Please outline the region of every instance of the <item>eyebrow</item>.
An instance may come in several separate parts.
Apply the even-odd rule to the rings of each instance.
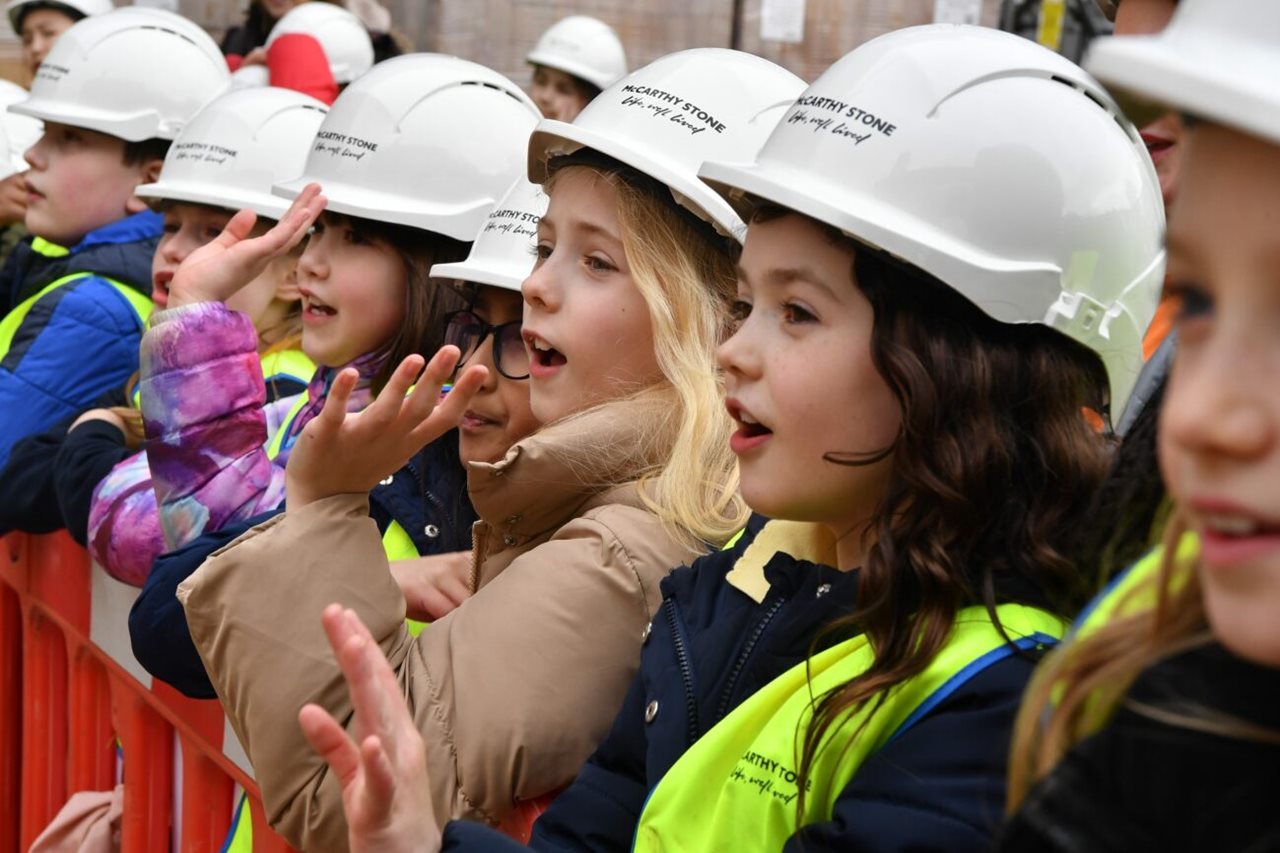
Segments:
[[[621,245],[623,241],[621,235],[593,222],[572,215],[563,226],[567,229],[575,229],[583,231],[590,235],[599,235]],[[545,225],[554,230],[558,227],[555,222],[544,215],[539,221],[539,226]]]
[[[782,286],[792,282],[803,282],[817,287],[833,299],[839,299],[837,294],[828,283],[807,267],[781,267],[770,269],[764,278],[767,283],[774,286]],[[751,278],[742,266],[738,264],[737,273],[740,280],[750,283]]]

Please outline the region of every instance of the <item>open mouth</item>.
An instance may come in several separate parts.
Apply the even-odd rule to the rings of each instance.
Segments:
[[[1141,137],[1150,156],[1154,159],[1168,151],[1173,147],[1173,142],[1167,139],[1154,135],[1143,133]]]
[[[303,311],[304,315],[312,317],[328,317],[336,315],[336,310],[312,296],[308,294],[303,294]]]
[[[526,341],[529,346],[532,360],[537,365],[541,367],[552,368],[561,366],[567,363],[567,358],[557,349],[541,338],[535,335],[526,335]]]
[[[173,272],[165,270],[157,273],[153,275],[152,298],[153,302],[159,307],[164,308],[167,304],[169,298],[170,286],[173,276]]]

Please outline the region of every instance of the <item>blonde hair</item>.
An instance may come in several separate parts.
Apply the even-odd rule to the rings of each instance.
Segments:
[[[1139,673],[1159,661],[1211,642],[1196,565],[1177,559],[1178,542],[1187,530],[1185,520],[1175,513],[1168,526],[1163,540],[1163,556],[1159,572],[1130,589],[1117,603],[1117,612],[1123,614],[1074,642],[1059,647],[1037,669],[1016,720],[1010,757],[1007,811],[1014,812],[1035,783],[1048,774],[1075,744],[1104,727],[1115,711],[1122,706],[1162,723],[1234,738],[1280,743],[1280,734],[1210,708],[1187,705],[1177,710],[1145,704],[1126,696]],[[1128,605],[1154,599],[1154,606]]]
[[[727,302],[736,288],[735,259],[687,214],[677,210],[664,186],[619,164],[569,162],[553,164],[548,189],[566,168],[589,168],[615,188],[622,242],[633,282],[648,306],[657,363],[667,383],[632,394],[631,404],[645,415],[634,419],[635,428],[648,431],[639,444],[655,452],[664,445],[670,448],[665,455],[658,452],[638,476],[643,504],[660,518],[675,537],[696,550],[723,543],[744,525],[749,511],[738,493],[738,463],[728,444],[733,424],[724,411],[722,381],[715,367],[715,351],[728,330]],[[585,431],[568,424],[556,426],[590,443]],[[593,419],[588,411],[566,420]],[[599,447],[601,455],[610,455],[610,447]]]

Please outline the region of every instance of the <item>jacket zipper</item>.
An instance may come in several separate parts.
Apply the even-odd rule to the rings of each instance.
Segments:
[[[675,654],[680,668],[685,694],[687,717],[687,725],[688,745],[690,746],[699,738],[698,712],[693,680],[692,668],[684,630],[675,611],[675,598],[670,598],[663,602],[667,620],[671,629]]]
[[[727,715],[733,692],[751,654],[770,622],[788,599],[784,596],[778,598],[769,608],[758,622],[736,660],[730,674],[717,711],[716,722],[720,721]]]

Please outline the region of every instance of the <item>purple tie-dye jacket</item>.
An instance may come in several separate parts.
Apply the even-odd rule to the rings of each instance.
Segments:
[[[274,508],[283,502],[285,451],[273,460],[267,454],[267,445],[278,430],[288,429],[292,438],[320,410],[336,369],[319,369],[308,386],[308,403],[286,423],[298,395],[268,402],[257,350],[258,336],[248,317],[217,302],[205,302],[156,313],[142,341],[140,385],[142,414],[148,439],[144,450],[117,465],[95,490],[87,538],[91,554],[111,575],[141,587],[157,555],[182,546],[204,533]],[[356,362],[362,376],[361,391],[353,395],[351,410],[362,408],[369,401],[368,380],[378,365]]]

